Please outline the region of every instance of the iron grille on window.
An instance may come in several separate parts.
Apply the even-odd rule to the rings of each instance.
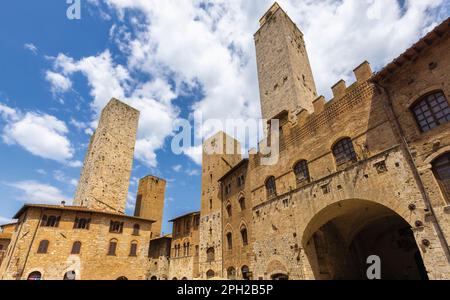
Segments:
[[[275,177],[271,176],[266,182],[266,189],[268,198],[276,196],[276,186]]]
[[[308,167],[308,164],[306,160],[302,160],[296,164],[294,168],[294,172],[296,177],[297,183],[305,183],[309,182],[310,178]]]
[[[450,121],[450,108],[448,102],[443,93],[440,91],[425,96],[418,101],[412,108],[412,110],[415,115],[418,124],[420,128],[424,133],[446,123]]]
[[[434,162],[433,163],[433,170],[441,188],[442,192],[448,203],[450,203],[450,153],[446,153],[440,157]]]
[[[333,154],[336,160],[336,164],[339,166],[349,163],[357,161],[357,157],[351,140],[350,138],[345,138],[341,140],[333,147]]]

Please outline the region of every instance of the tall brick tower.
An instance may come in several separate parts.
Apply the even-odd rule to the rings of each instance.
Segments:
[[[254,36],[256,48],[261,105],[263,119],[270,120],[284,111],[290,112],[299,109],[305,109],[311,113],[314,111],[313,102],[317,97],[316,88],[302,33],[296,25],[276,2],[265,14],[260,20],[260,29],[256,32]]]
[[[161,235],[161,230],[163,214],[166,183],[166,181],[157,177],[149,175],[141,179],[140,180],[136,199],[136,203],[134,216],[152,220],[156,221],[152,225],[152,237],[157,237]]]
[[[133,159],[136,136],[140,112],[116,99],[112,99],[103,109],[97,129],[91,138],[73,205],[114,212],[124,213],[128,191]]]
[[[205,141],[203,147],[202,170],[201,220],[200,229],[200,240],[199,269],[201,276],[204,279],[211,275],[215,277],[223,277],[222,258],[222,207],[220,195],[221,191],[218,181],[222,176],[239,162],[242,158],[240,151],[240,143],[236,140],[222,132],[219,133]]]

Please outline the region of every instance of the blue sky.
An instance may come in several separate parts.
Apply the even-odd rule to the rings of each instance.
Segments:
[[[177,132],[176,119],[191,119],[194,112],[202,112],[204,119],[259,118],[260,113],[253,34],[258,28],[258,19],[272,3],[266,0],[168,1],[134,0],[81,0],[81,20],[70,20],[66,18],[67,1],[34,1],[17,0],[4,2],[0,11],[0,162],[0,223],[7,222],[24,203],[58,203],[62,200],[70,201],[74,194],[86,148],[100,111],[111,97],[116,97],[142,110],[127,212],[132,214],[138,178],[151,174],[167,179],[165,220],[187,212],[199,209],[201,174],[198,145],[187,148],[184,155],[174,155],[170,149],[171,138]],[[351,70],[367,58],[375,71],[394,58],[426,32],[449,16],[449,0],[397,1],[384,0],[300,1],[287,0],[280,3],[304,32],[318,91],[329,99],[331,86],[342,77],[350,84],[353,80]],[[171,227],[165,221],[164,231],[170,233]],[[206,133],[211,133],[212,128],[205,128]]]

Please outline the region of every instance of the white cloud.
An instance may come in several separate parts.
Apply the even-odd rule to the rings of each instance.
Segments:
[[[0,114],[7,123],[3,129],[2,136],[4,142],[9,145],[19,145],[32,154],[43,158],[53,160],[70,165],[74,154],[74,150],[67,136],[68,132],[66,124],[62,121],[53,116],[36,112],[31,112],[23,113],[7,106],[0,104]]]
[[[171,168],[176,172],[180,172],[182,168],[182,165],[176,165]]]
[[[47,175],[47,171],[46,171],[43,169],[37,169],[36,172],[42,175]]]
[[[12,223],[13,221],[12,219],[3,217],[0,216],[0,225]]]
[[[72,202],[72,199],[63,194],[59,189],[51,185],[45,184],[32,180],[28,181],[23,181],[11,183],[7,183],[7,185],[16,189],[22,193],[16,198],[24,203],[39,204],[60,204],[62,200],[69,204]]]
[[[34,54],[36,55],[38,51],[38,48],[32,43],[26,43],[25,45],[24,43],[24,48],[30,51]]]
[[[46,71],[46,80],[51,83],[51,90],[54,95],[66,92],[71,89],[72,85],[72,83],[70,79],[65,76],[61,75],[61,74],[50,71]]]
[[[190,176],[199,176],[200,174],[200,170],[196,169],[188,169],[187,171],[186,169],[186,174]]]
[[[76,187],[78,184],[78,180],[71,178],[70,178],[60,170],[56,170],[54,171],[53,172],[53,178],[58,181],[62,183]]]
[[[139,109],[144,109],[136,150],[136,157],[151,166],[156,166],[156,150],[163,147],[165,139],[173,133],[173,121],[179,113],[171,102],[176,95],[191,93],[192,89],[201,88],[203,97],[190,108],[192,112],[202,112],[204,119],[243,119],[260,117],[258,84],[253,35],[259,27],[258,20],[272,4],[272,0],[214,0],[179,1],[175,0],[106,0],[107,5],[118,14],[120,21],[131,15],[129,22],[119,22],[111,28],[110,37],[129,59],[125,67],[114,63],[108,49],[99,55],[77,61],[62,55],[58,56],[57,64],[64,73],[82,72],[88,78],[94,99],[93,107],[97,113],[112,96],[122,98]],[[448,15],[448,11],[442,15],[443,0],[406,1],[403,8],[396,0],[329,0],[307,1],[281,0],[280,4],[303,31],[319,93],[331,97],[330,87],[341,78],[351,82],[353,68],[366,59],[372,63],[374,69],[378,69],[399,54],[420,37],[432,25]],[[134,82],[130,75],[133,71],[147,74],[156,79],[151,84]],[[201,148],[197,146],[185,150],[185,154],[200,165],[201,161]],[[175,82],[175,93],[167,82]],[[133,9],[142,12],[139,17],[133,14]],[[206,128],[206,133],[212,133],[212,128]],[[89,2],[99,4],[99,0]]]

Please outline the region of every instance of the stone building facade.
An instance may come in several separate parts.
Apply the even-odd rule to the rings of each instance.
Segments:
[[[294,279],[367,279],[367,259],[374,254],[381,259],[382,279],[450,279],[450,76],[450,19],[446,20],[392,62],[374,74],[369,63],[365,61],[354,69],[355,82],[349,85],[341,79],[332,87],[333,98],[328,101],[317,94],[302,33],[278,4],[274,4],[260,21],[260,28],[255,35],[262,113],[269,126],[279,119],[279,152],[275,164],[262,163],[267,154],[256,151],[243,158],[239,142],[221,131],[203,144],[201,210],[173,219],[173,236],[159,236],[164,196],[165,181],[152,176],[141,179],[134,218],[123,214],[131,167],[138,112],[115,100],[106,107],[87,154],[74,206],[25,205],[15,216],[18,220],[0,269],[0,279],[46,278],[59,279],[70,276],[80,279]],[[259,145],[259,150],[267,148],[265,138]]]
[[[173,226],[169,272],[168,278],[175,280],[191,280],[199,277],[199,239],[200,217],[200,212],[194,212],[179,217],[171,221]]]
[[[1,265],[4,257],[6,256],[7,250],[11,240],[12,234],[14,231],[16,226],[15,222],[10,224],[5,224],[0,226],[0,267]]]

